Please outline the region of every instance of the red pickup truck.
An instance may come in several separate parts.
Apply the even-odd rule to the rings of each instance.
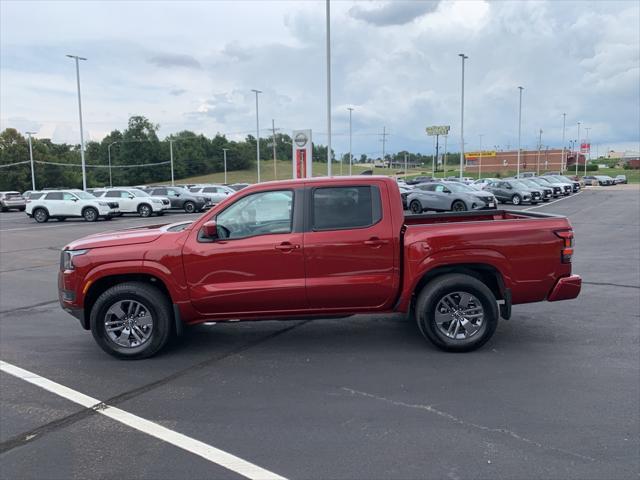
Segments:
[[[149,226],[92,235],[71,243],[62,250],[59,277],[59,300],[64,309],[78,318],[105,351],[120,358],[143,358],[158,353],[172,335],[180,335],[184,326],[208,321],[344,317],[361,313],[405,312],[413,314],[423,335],[437,346],[448,351],[471,351],[483,345],[494,333],[499,317],[510,318],[512,304],[577,298],[581,287],[581,277],[570,274],[574,234],[566,217],[518,211],[463,212],[404,216],[399,189],[393,178],[369,176],[363,177],[319,178],[266,183],[250,186],[224,201],[192,223]]]

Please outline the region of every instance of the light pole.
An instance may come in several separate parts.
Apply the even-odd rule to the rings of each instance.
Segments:
[[[445,140],[444,147],[444,154],[443,163],[442,168],[443,166],[443,172],[444,172],[446,168],[447,156],[447,144],[448,134],[446,135],[444,135]]]
[[[561,166],[561,173],[563,173],[565,169],[565,137],[566,117],[566,113],[562,113],[563,118],[563,122],[562,141],[562,147]]]
[[[74,55],[69,55],[68,53],[67,57],[70,58],[75,59],[76,70],[78,102],[79,112],[80,134],[80,140],[82,175],[83,186],[83,190],[86,190],[87,187],[86,176],[85,157],[84,152],[83,129],[82,115],[81,100],[80,81],[79,70],[79,60],[85,61],[88,59]]]
[[[171,185],[174,186],[174,165],[173,146],[173,140],[169,139],[170,149],[170,159],[171,179]]]
[[[109,184],[111,188],[112,186],[112,175],[111,158],[110,149],[112,145],[119,143],[119,141],[111,142],[108,146],[108,162],[109,180]]]
[[[272,148],[273,152],[274,172],[274,180],[277,180],[277,171],[276,150],[276,134],[275,121],[276,120],[272,119],[272,125],[273,139]]]
[[[479,156],[478,173],[478,177],[480,180],[481,176],[482,158],[482,137],[485,135],[483,134],[479,134],[479,141],[480,139],[479,146]]]
[[[577,122],[577,131],[578,133],[576,143],[576,165],[575,174],[577,177],[578,173],[578,166],[581,148],[580,147],[581,143],[580,136],[580,128],[581,122]]]
[[[255,93],[256,107],[256,142],[257,148],[256,146],[257,169],[257,181],[259,184],[261,180],[260,175],[260,145],[259,140],[260,142],[259,131],[259,119],[258,98],[258,94],[263,92],[255,89],[251,89]]]
[[[540,158],[542,145],[541,140],[542,135],[543,131],[544,130],[540,129],[539,132],[538,152],[537,161],[537,171],[536,175],[538,175],[539,177],[540,171]]]
[[[351,177],[352,173],[352,111],[355,110],[351,107],[348,107],[349,113],[349,174]]]
[[[330,178],[332,174],[332,157],[331,153],[332,149],[331,114],[331,62],[330,39],[330,0],[326,0],[326,56],[327,78],[327,130],[328,134],[327,155],[327,160],[328,166],[327,173]]]
[[[227,151],[230,149],[224,148],[223,149],[223,156],[224,176],[224,180],[225,186],[227,183]]]
[[[522,108],[522,95],[523,87],[519,85],[519,116],[518,137],[518,141],[517,164],[517,173],[516,178],[519,178],[520,174],[520,167],[521,145],[521,130]]]
[[[461,139],[460,169],[459,177],[461,181],[463,177],[464,153],[464,74],[465,60],[469,57],[464,54],[460,52],[459,56],[461,57],[462,63],[461,91],[461,129],[460,133]]]
[[[30,157],[31,172],[32,182],[32,190],[36,190],[35,183],[35,178],[34,163],[32,147],[32,138],[31,136],[38,132],[25,132],[28,136],[29,149]]]

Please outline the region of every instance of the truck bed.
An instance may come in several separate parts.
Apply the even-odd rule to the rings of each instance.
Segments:
[[[443,213],[431,213],[416,215],[405,215],[404,220],[405,225],[422,225],[446,223],[459,222],[472,222],[495,221],[516,220],[550,218],[563,218],[563,217],[551,214],[537,213],[525,211],[503,210],[487,210],[483,211],[449,212]]]

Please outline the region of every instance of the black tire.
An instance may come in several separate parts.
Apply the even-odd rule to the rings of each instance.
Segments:
[[[140,204],[137,210],[139,215],[144,218],[149,217],[152,215],[153,211],[150,205],[146,204]]]
[[[105,221],[109,221],[113,219],[114,217],[110,215],[106,216],[104,218]]]
[[[514,205],[519,205],[522,203],[522,199],[519,194],[514,194],[511,199],[511,203]]]
[[[19,207],[18,210],[22,212],[25,211],[26,207]]]
[[[34,219],[35,219],[37,223],[45,223],[49,220],[49,215],[47,211],[43,208],[37,208],[33,211],[32,215]]]
[[[57,221],[62,222],[66,221],[66,217],[57,217],[56,219]]]
[[[82,211],[82,215],[85,221],[90,222],[94,222],[98,220],[99,216],[99,212],[95,208],[91,207],[87,207]]]
[[[143,359],[154,355],[166,345],[171,336],[173,315],[169,299],[159,290],[150,284],[139,282],[126,282],[112,287],[101,294],[93,306],[90,313],[90,326],[94,339],[103,350],[114,357],[122,359]],[[131,300],[142,303],[152,317],[152,329],[150,338],[140,345],[132,347],[124,347],[114,342],[106,332],[104,320],[110,307],[122,300]]]
[[[410,203],[409,207],[411,212],[415,214],[419,214],[423,212],[423,208],[421,204],[418,200],[414,200]]]
[[[463,201],[459,200],[457,200],[453,202],[451,208],[452,211],[466,211],[467,209],[466,205]]]
[[[163,211],[159,211],[158,213],[157,211],[157,216],[162,216],[166,213]]]
[[[0,206],[0,211],[3,212],[7,212],[8,210],[8,208],[3,206],[1,208]]]
[[[496,299],[491,290],[482,282],[474,277],[463,274],[447,274],[436,278],[424,287],[418,296],[415,308],[415,315],[418,326],[423,336],[439,348],[451,352],[469,352],[477,349],[486,343],[493,335],[497,326],[499,315]],[[480,328],[468,338],[462,339],[456,339],[450,338],[440,331],[436,321],[436,309],[438,305],[446,296],[457,292],[463,292],[471,294],[480,302],[484,315]]]
[[[195,203],[191,201],[188,201],[183,204],[183,208],[187,214],[188,213],[191,214],[191,213],[195,213],[196,209]]]

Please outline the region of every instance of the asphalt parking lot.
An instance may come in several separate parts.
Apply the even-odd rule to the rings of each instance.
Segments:
[[[233,455],[263,469],[254,478],[268,472],[288,478],[344,478],[399,479],[420,478],[599,479],[638,478],[640,462],[640,189],[633,186],[590,189],[554,203],[537,206],[534,211],[568,215],[577,235],[574,271],[584,276],[583,292],[577,300],[516,306],[511,321],[501,321],[496,334],[482,350],[467,354],[443,354],[421,338],[414,323],[401,316],[360,316],[330,320],[205,324],[191,329],[160,356],[138,362],[121,362],[103,353],[76,320],[58,308],[56,278],[60,248],[73,239],[99,231],[194,218],[184,214],[169,214],[162,219],[127,217],[90,224],[80,221],[38,224],[21,213],[0,213],[0,359],[103,402],[98,408],[84,407],[4,372],[0,373],[0,478],[242,478],[239,472],[197,455],[99,413],[106,404]]]

